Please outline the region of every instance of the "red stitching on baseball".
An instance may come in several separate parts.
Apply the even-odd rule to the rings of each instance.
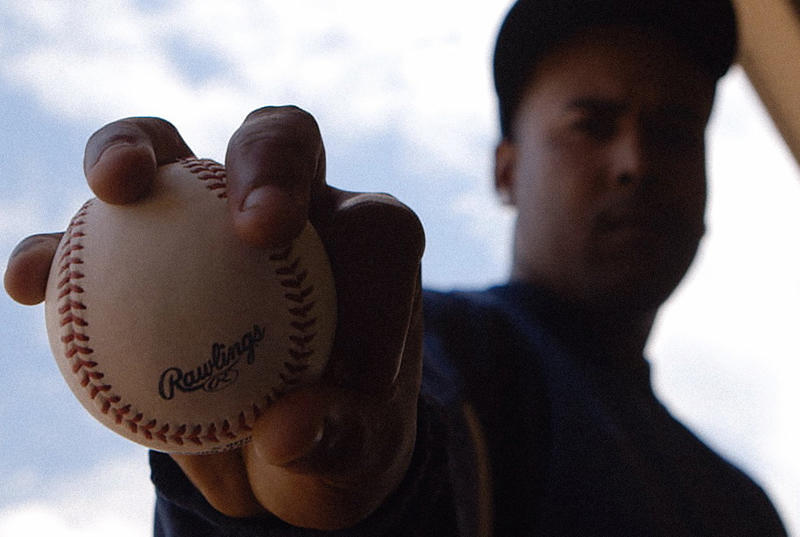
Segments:
[[[68,284],[71,280],[75,279],[79,279],[83,276],[79,273],[67,270],[62,279],[58,282],[58,286],[60,287]],[[66,265],[68,266],[61,270],[61,273],[64,273],[67,267],[69,267],[72,265]]]
[[[290,323],[292,327],[299,331],[297,332],[305,333],[309,329],[315,325],[317,321],[317,318],[313,318],[306,321],[294,321]]]
[[[200,180],[210,182],[206,186],[207,190],[217,191],[217,197],[222,199],[227,198],[227,178],[224,166],[209,159],[184,158],[177,161]]]
[[[77,345],[70,345],[65,355],[67,358],[71,358],[79,354],[88,355],[94,353],[93,349],[88,347],[84,347]]]
[[[300,260],[298,257],[293,263],[288,266],[278,268],[275,272],[279,275],[287,275],[294,274],[299,264]]]
[[[111,411],[113,413],[116,424],[121,424],[126,414],[130,413],[131,407],[132,405],[128,404],[120,408],[112,408]]]
[[[304,347],[306,345],[310,344],[312,340],[316,337],[316,332],[311,334],[299,335],[290,335],[289,338],[294,344],[300,347]]]
[[[81,286],[73,284],[68,284],[70,285],[65,285],[62,291],[57,298],[61,299],[72,294],[79,293],[83,293],[84,289]]]
[[[289,362],[284,362],[284,366],[290,373],[295,374],[299,374],[303,372],[309,368],[308,364],[295,365]]]
[[[290,348],[289,351],[291,357],[296,361],[301,362],[306,361],[312,357],[315,351],[311,350],[296,350]]]
[[[64,256],[60,261],[66,264],[62,267],[62,271],[69,267],[72,264],[82,264],[83,262],[80,258],[70,255],[68,256]]]
[[[185,433],[188,426],[184,424],[179,426],[176,432],[172,435],[168,437],[179,445],[183,446],[183,436]]]
[[[81,383],[84,387],[88,384],[90,386],[89,390],[90,398],[95,399],[97,395],[103,392],[107,392],[111,390],[111,385],[98,385],[88,382],[88,375],[83,378],[86,380],[86,384]],[[116,422],[119,423],[119,418]],[[128,411],[130,406],[128,405]]]
[[[137,433],[139,428],[138,424],[143,418],[143,414],[139,413],[132,419],[126,421],[128,427],[133,433]]]
[[[70,314],[64,316],[61,322],[61,326],[65,326],[68,324],[76,325],[82,327],[88,326],[88,324],[85,320],[78,316],[70,313]]]
[[[281,285],[288,288],[295,289],[302,287],[302,283],[306,278],[309,273],[305,270],[295,274],[293,278],[289,278],[281,281]]]
[[[90,339],[86,335],[79,333],[69,333],[69,334],[61,337],[61,341],[64,343],[71,343],[76,340],[86,342]]]
[[[271,261],[284,261],[288,258],[292,251],[291,245],[282,250],[277,252],[271,255],[270,258]]]
[[[160,440],[164,443],[168,443],[167,437],[166,435],[169,430],[170,426],[166,423],[154,436]]]
[[[300,374],[310,367],[307,363],[315,351],[307,347],[313,340],[317,333],[307,333],[316,324],[317,318],[307,318],[315,308],[316,300],[307,301],[313,294],[314,286],[302,287],[308,276],[308,271],[300,267],[302,260],[298,257],[293,258],[293,246],[291,245],[272,254],[269,260],[280,264],[275,270],[280,285],[287,289],[284,298],[300,305],[289,309],[290,315],[302,320],[291,321],[290,325],[297,333],[288,335],[290,346],[285,350],[293,362],[284,362],[285,371],[278,374],[285,386],[298,384]],[[224,167],[206,159],[183,159],[182,164],[200,179],[206,181],[220,181],[206,186],[210,189],[222,189],[226,181]],[[240,430],[244,428],[250,429],[242,412],[240,416]],[[273,388],[273,394],[277,397],[284,392],[284,388]],[[260,415],[260,411],[255,404],[253,410],[256,418]],[[272,397],[268,397],[267,405],[272,403]]]
[[[304,289],[299,293],[286,293],[284,296],[286,299],[294,302],[301,303],[312,294],[314,290],[314,286],[310,286]]]
[[[199,438],[202,432],[202,425],[196,425],[192,430],[191,434],[187,435],[187,438],[197,445],[202,445],[201,439]]]
[[[224,420],[222,425],[222,429],[220,433],[223,436],[229,439],[233,439],[237,437],[236,436],[235,434],[231,432],[231,428],[230,423],[227,419],[225,420]]]
[[[96,399],[103,414],[111,414],[116,424],[123,424],[135,434],[140,434],[149,440],[154,438],[167,445],[173,443],[182,446],[188,441],[200,446],[206,443],[219,443],[221,438],[232,440],[253,430],[244,411],[237,418],[236,433],[229,420],[223,420],[219,429],[214,422],[205,428],[201,425],[194,426],[188,434],[189,426],[183,423],[174,428],[169,424],[159,424],[157,419],[151,419],[142,425],[145,418],[141,412],[130,418],[131,404],[123,404],[121,396],[111,393],[112,385],[96,382],[104,379],[104,372],[95,370],[99,362],[80,358],[95,353],[90,344],[90,336],[81,331],[90,324],[76,312],[87,310],[87,305],[77,297],[85,291],[76,282],[86,276],[75,268],[85,262],[79,255],[85,247],[80,241],[87,234],[81,227],[86,224],[85,218],[94,202],[90,199],[71,220],[64,238],[58,263],[61,279],[56,286],[58,293],[58,313],[61,317],[60,323],[64,330],[61,340],[64,344],[64,357],[71,361],[72,373],[82,375],[80,384],[86,389],[91,399]],[[316,318],[306,318],[313,314],[316,302],[310,299],[315,291],[313,286],[302,287],[309,271],[300,268],[301,258],[293,257],[293,246],[271,254],[269,260],[280,265],[274,270],[280,284],[286,289],[285,300],[299,305],[288,309],[291,316],[297,319],[290,324],[296,332],[288,336],[287,355],[291,361],[284,361],[285,372],[278,373],[284,385],[273,388],[264,398],[265,405],[269,405],[290,387],[299,383],[301,374],[310,367],[307,361],[315,351],[309,348],[317,333],[306,333],[316,323]],[[205,187],[219,198],[227,198],[227,180],[224,166],[211,160],[190,158],[177,161],[198,178],[207,183]],[[251,410],[255,420],[262,415],[262,409],[253,402]]]
[[[292,259],[293,253],[291,246],[272,255],[271,260],[285,263],[274,271],[280,280],[280,285],[287,289],[284,298],[299,305],[288,308],[289,314],[295,318],[289,325],[298,333],[288,335],[290,346],[286,349],[291,361],[283,361],[284,371],[279,374],[284,386],[273,389],[273,396],[278,397],[284,393],[283,387],[291,387],[299,383],[301,375],[309,368],[308,362],[315,352],[311,349],[306,346],[313,340],[316,334],[308,334],[308,330],[316,324],[316,317],[308,319],[316,304],[315,300],[306,301],[312,296],[314,289],[311,285],[303,287],[303,282],[308,278],[308,270],[300,268],[300,257]]]
[[[317,302],[312,301],[302,306],[295,308],[290,308],[289,311],[293,316],[306,317],[309,312],[313,309]]]
[[[58,313],[62,315],[68,311],[76,309],[79,310],[83,310],[87,308],[83,303],[72,300],[67,300],[63,306],[58,309]]]
[[[279,376],[284,383],[288,386],[292,386],[297,385],[300,381],[296,376],[291,373],[287,375],[281,372]]]
[[[79,358],[75,358],[72,368],[73,373],[78,373],[82,369],[86,368],[88,369],[92,369],[98,365],[97,362],[83,360]]]
[[[281,386],[279,386],[273,387],[271,391],[272,393],[271,401],[274,401],[280,398],[286,394],[285,385]]]
[[[153,439],[153,435],[151,431],[156,425],[156,420],[150,420],[147,424],[143,425],[139,425],[139,432],[145,436],[149,440]]]

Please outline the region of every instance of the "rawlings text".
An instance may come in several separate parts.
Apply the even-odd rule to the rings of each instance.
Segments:
[[[236,366],[244,356],[247,364],[252,364],[255,359],[255,349],[260,341],[264,339],[264,328],[254,324],[253,330],[244,334],[239,341],[229,346],[219,343],[213,343],[211,350],[211,358],[193,369],[185,371],[177,367],[171,367],[163,371],[160,376],[158,388],[160,396],[166,400],[170,400],[174,397],[176,389],[182,392],[189,392],[201,389],[207,392],[213,392],[221,390],[232,384],[237,380],[239,372]]]

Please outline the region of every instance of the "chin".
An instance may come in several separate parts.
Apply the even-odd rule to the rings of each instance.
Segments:
[[[699,229],[691,233],[686,230],[674,230],[671,234],[659,236],[648,241],[635,243],[632,247],[607,250],[597,255],[584,265],[586,280],[589,284],[586,292],[595,295],[595,299],[612,307],[621,308],[630,311],[652,312],[658,309],[671,295],[685,276],[695,257],[703,232]]]
[[[643,314],[655,312],[671,295],[683,279],[692,261],[694,255],[651,263],[641,260],[618,267],[596,278],[593,285],[585,291],[593,296],[597,306],[605,305],[611,311],[620,311],[632,314],[637,312]]]

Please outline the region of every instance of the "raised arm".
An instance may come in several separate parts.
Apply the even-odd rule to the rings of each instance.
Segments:
[[[254,427],[253,441],[243,449],[212,455],[172,455],[175,461],[213,507],[228,516],[243,517],[270,513],[293,525],[319,529],[337,529],[354,525],[378,508],[403,480],[414,448],[421,363],[421,335],[419,269],[424,240],[420,223],[412,211],[388,195],[344,192],[325,185],[325,153],[318,126],[311,115],[295,107],[270,107],[251,112],[230,140],[226,156],[230,216],[239,237],[256,248],[280,245],[297,235],[309,217],[320,233],[331,260],[338,294],[338,323],[333,353],[322,381],[290,393],[266,410]],[[88,183],[98,197],[112,204],[126,204],[148,195],[157,166],[193,154],[171,123],[155,118],[132,118],[108,124],[92,136],[87,145],[84,165]],[[10,296],[23,304],[35,304],[43,300],[49,266],[60,234],[31,236],[20,243],[9,261],[4,283]]]

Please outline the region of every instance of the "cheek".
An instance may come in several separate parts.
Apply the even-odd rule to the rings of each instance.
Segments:
[[[696,195],[705,195],[706,175],[706,156],[704,143],[688,144],[678,149],[654,152],[654,164],[663,176],[671,178],[676,187]]]
[[[525,176],[531,179],[531,188],[541,195],[550,198],[549,202],[561,206],[566,206],[597,194],[602,185],[604,154],[588,144],[576,142],[563,135],[555,134],[545,138],[536,146],[527,148],[526,157],[522,163]]]
[[[570,257],[570,252],[586,242],[591,232],[591,218],[596,197],[594,182],[586,176],[587,172],[583,167],[569,167],[562,161],[539,167],[537,175],[529,176],[518,202],[518,216],[523,224],[523,229],[530,244],[542,253],[547,252],[553,253],[558,252],[558,256]]]
[[[707,185],[705,169],[705,165],[697,165],[693,166],[689,165],[676,170],[673,177],[677,178],[672,185],[670,196],[674,200],[674,205],[681,208],[687,218],[698,220],[702,220],[704,216],[707,199]]]
[[[589,222],[595,209],[596,200],[603,194],[602,159],[595,150],[576,143],[554,133],[536,133],[540,136],[527,136],[519,148],[520,159],[517,163],[515,189],[515,198],[518,211],[518,238],[540,254],[548,252],[559,252],[558,256],[569,256],[571,251],[587,240],[590,230]]]

